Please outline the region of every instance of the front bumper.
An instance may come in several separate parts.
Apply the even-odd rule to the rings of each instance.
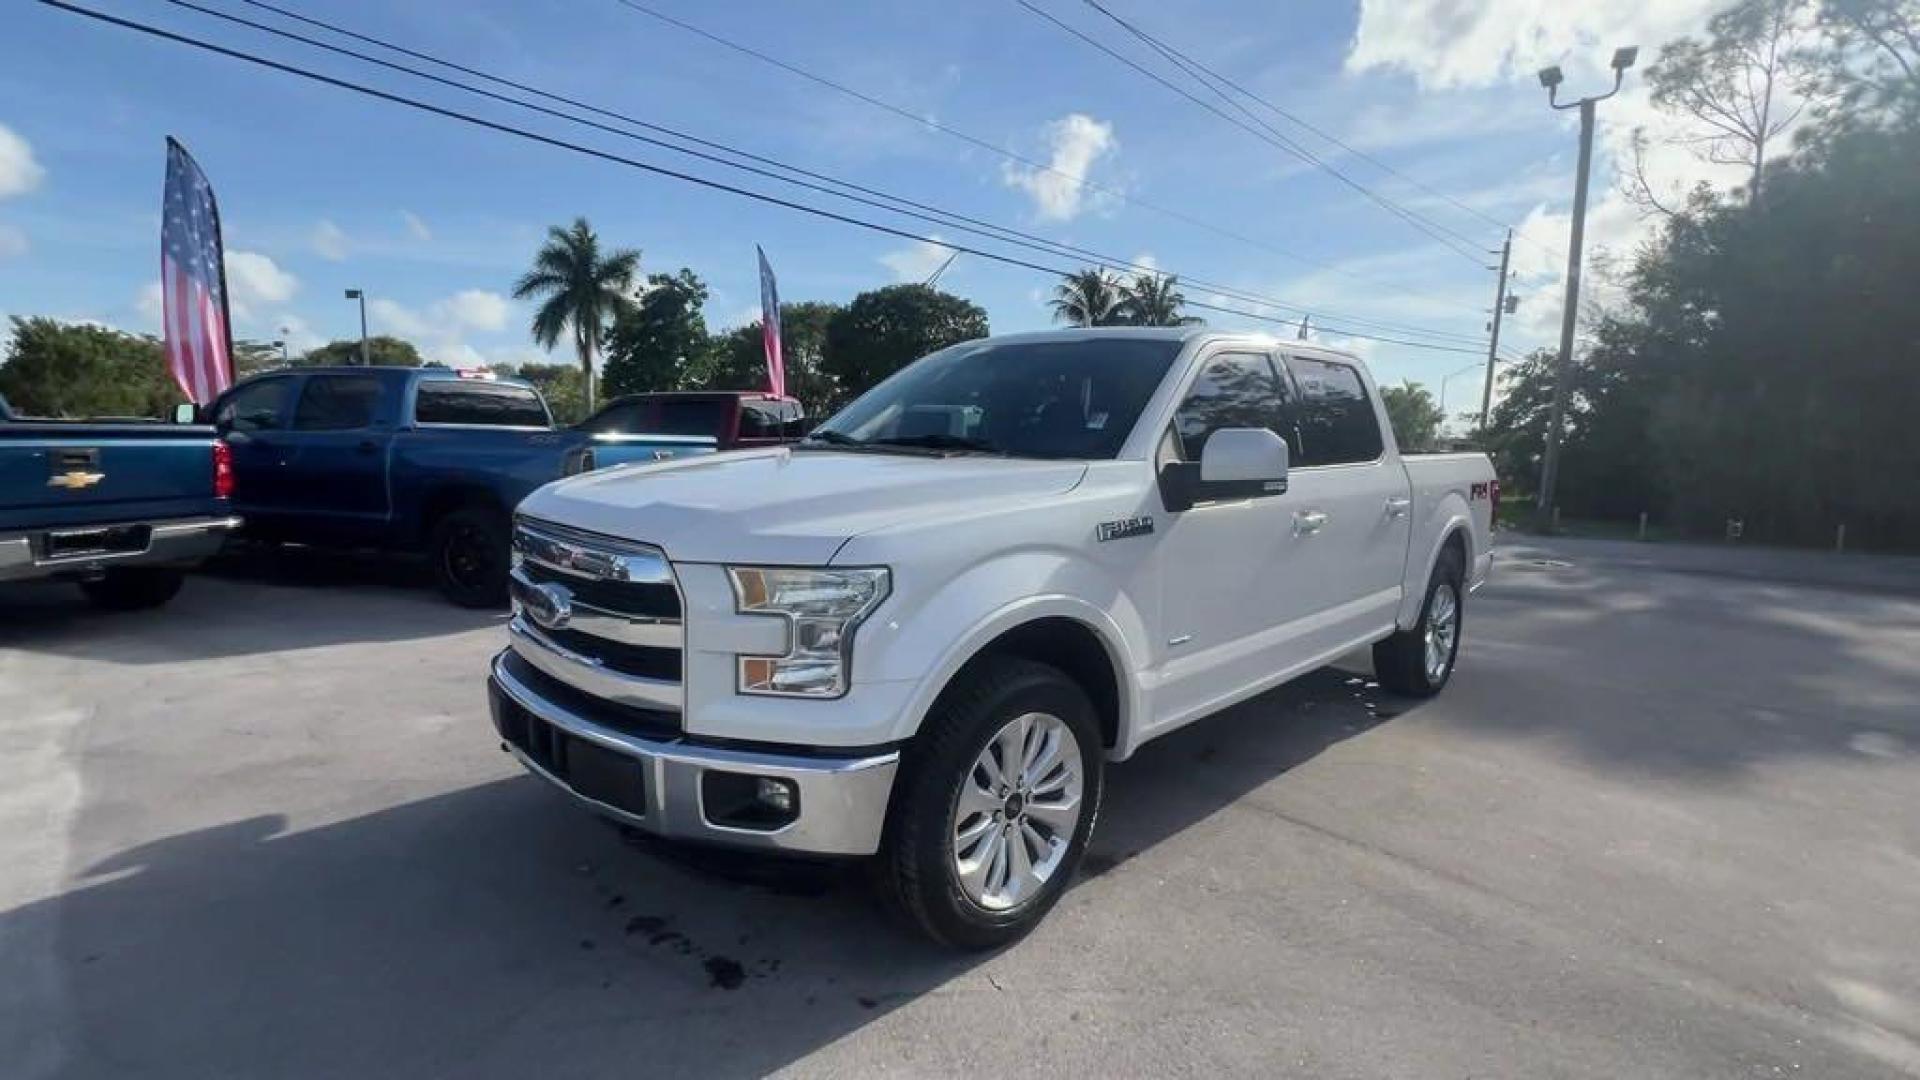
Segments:
[[[493,719],[505,746],[528,770],[603,815],[658,836],[734,847],[822,855],[869,855],[877,852],[899,756],[897,751],[842,757],[768,753],[702,745],[671,737],[645,737],[613,729],[561,704],[511,668],[508,649],[493,658],[489,693]],[[709,774],[775,778],[786,781],[797,794],[796,816],[774,829],[716,823],[703,798]],[[588,743],[589,754],[567,754],[574,742]]]
[[[146,543],[136,550],[79,551],[68,555],[49,554],[52,537],[92,532],[102,526],[68,526],[0,534],[0,581],[97,574],[115,566],[161,566],[194,564],[219,552],[229,533],[241,526],[240,517],[224,516],[112,524],[104,527],[116,529],[131,527],[146,529]]]

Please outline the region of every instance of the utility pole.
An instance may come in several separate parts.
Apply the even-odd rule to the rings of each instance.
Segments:
[[[1489,419],[1502,318],[1507,306],[1508,270],[1512,244],[1512,230],[1508,228],[1502,248],[1493,318],[1490,331],[1490,339],[1482,403],[1479,419],[1479,431],[1484,435]]]
[[[1553,393],[1543,459],[1540,490],[1537,508],[1542,526],[1549,522],[1553,513],[1561,436],[1577,318],[1585,219],[1597,103],[1618,93],[1626,70],[1636,61],[1637,47],[1617,48],[1611,62],[1615,82],[1609,92],[1580,99],[1577,103],[1559,104],[1556,91],[1564,76],[1556,65],[1539,71],[1539,81],[1548,90],[1550,106],[1557,110],[1580,109],[1580,140],[1561,336],[1554,374]]]
[[[361,329],[361,337],[360,360],[362,366],[370,366],[370,355],[368,341],[366,305],[363,289],[346,289],[345,298],[358,301]]]

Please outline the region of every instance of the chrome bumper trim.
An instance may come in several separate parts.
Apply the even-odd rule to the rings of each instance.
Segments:
[[[602,662],[561,646],[529,624],[523,616],[515,615],[509,622],[509,637],[513,651],[548,675],[583,692],[620,704],[654,710],[682,711],[682,683],[627,675],[607,669]]]
[[[493,688],[537,718],[572,735],[637,760],[643,768],[646,812],[637,815],[583,795],[509,743],[507,747],[527,770],[598,812],[654,835],[737,847],[825,855],[869,855],[877,852],[899,758],[898,751],[841,759],[779,755],[641,738],[607,728],[566,710],[508,671],[502,652],[491,663]],[[798,791],[800,812],[796,820],[776,831],[760,831],[717,825],[706,818],[701,796],[701,775],[710,770],[782,777],[792,782]]]
[[[163,565],[198,561],[219,552],[227,534],[241,526],[242,519],[234,515],[211,518],[173,519],[150,522],[112,522],[99,525],[61,526],[0,535],[0,580],[34,578],[66,573],[86,573],[113,565]],[[49,559],[36,557],[34,539],[51,532],[147,523],[150,528],[149,542],[145,550],[75,555]]]

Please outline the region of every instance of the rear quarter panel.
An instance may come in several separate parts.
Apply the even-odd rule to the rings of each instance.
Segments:
[[[1485,579],[1491,560],[1492,490],[1495,475],[1490,459],[1483,453],[1405,455],[1402,459],[1410,482],[1413,518],[1405,589],[1396,624],[1405,629],[1417,622],[1430,574],[1448,537],[1456,531],[1464,536],[1468,557],[1467,574],[1469,587],[1476,587]]]
[[[422,537],[428,503],[451,494],[467,499],[490,501],[509,514],[530,492],[561,477],[569,450],[583,443],[585,436],[567,431],[475,425],[420,425],[394,434],[391,478],[396,524],[406,536]]]

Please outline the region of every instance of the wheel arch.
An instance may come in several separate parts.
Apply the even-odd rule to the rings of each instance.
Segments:
[[[1440,523],[1428,548],[1421,559],[1409,558],[1401,603],[1396,615],[1396,626],[1403,631],[1418,622],[1432,572],[1449,546],[1457,547],[1462,557],[1462,569],[1471,579],[1474,557],[1470,512],[1466,501],[1456,493],[1450,493],[1435,515]]]

